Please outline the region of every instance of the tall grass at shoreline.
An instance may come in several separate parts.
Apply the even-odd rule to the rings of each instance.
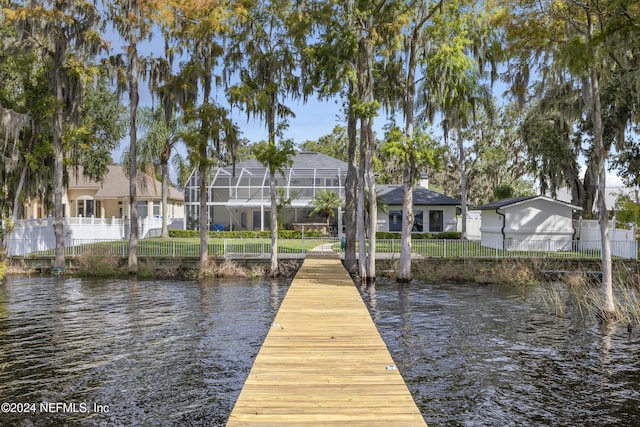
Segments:
[[[494,284],[511,287],[524,294],[529,295],[534,292],[542,301],[550,313],[559,316],[565,316],[569,305],[573,305],[581,316],[596,321],[613,321],[625,324],[640,325],[640,273],[621,264],[615,267],[613,273],[613,286],[615,313],[611,319],[601,319],[603,305],[602,292],[599,277],[586,266],[578,265],[575,270],[562,273],[553,278],[541,273],[543,266],[538,261],[508,260],[492,263],[475,262],[470,260],[459,262],[432,262],[428,263],[414,262],[413,267],[414,278],[429,281],[460,283]],[[380,270],[388,273],[391,278],[397,269],[397,260],[390,260],[380,264]]]
[[[616,268],[613,275],[613,291],[615,310],[612,320],[633,325],[640,325],[640,280],[638,274],[622,268]],[[562,278],[573,298],[574,303],[584,317],[600,320],[604,308],[602,292],[599,281],[596,283],[588,277],[583,275],[573,274]]]
[[[163,279],[171,279],[175,278],[204,280],[212,278],[244,278],[253,279],[263,277],[268,273],[263,265],[241,265],[225,258],[221,263],[216,257],[210,257],[206,262],[194,270],[185,269],[176,264],[172,266],[160,266],[158,261],[152,258],[141,260],[139,266],[138,277],[142,278]],[[117,256],[104,255],[98,251],[88,251],[78,258],[78,268],[75,274],[81,277],[124,277],[128,275],[126,267],[122,265],[122,260]],[[277,277],[289,277],[295,274],[301,264],[298,260],[280,261]]]

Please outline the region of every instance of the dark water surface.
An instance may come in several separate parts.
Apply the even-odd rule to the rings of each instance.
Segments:
[[[562,316],[555,315],[555,306],[545,303],[549,298],[536,291],[524,295],[511,288],[495,286],[414,283],[402,285],[389,281],[379,281],[374,289],[364,294],[375,321],[429,426],[640,426],[640,333],[634,331],[630,336],[625,325],[602,326],[592,319],[584,319],[575,308],[566,292],[561,296],[567,308]]]
[[[221,426],[224,425],[288,286],[285,282],[227,280],[208,283],[157,281],[93,280],[70,278],[8,277],[0,286],[0,402],[10,403],[0,415],[0,426],[82,425]],[[525,296],[512,289],[491,286],[414,283],[400,286],[394,282],[378,281],[376,288],[364,292],[364,298],[394,358],[430,426],[640,426],[640,333],[627,334],[625,325],[602,326],[579,315],[570,304],[561,318],[535,292]]]
[[[150,425],[224,425],[287,288],[287,284],[263,281],[230,281],[199,284],[194,282],[98,280],[68,278],[8,277],[0,287],[0,402],[14,403],[0,412],[0,425],[14,426],[29,425]]]

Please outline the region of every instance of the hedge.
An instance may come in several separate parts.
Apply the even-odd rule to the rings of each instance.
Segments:
[[[458,232],[444,232],[436,234],[431,233],[427,232],[427,233],[411,233],[412,240],[431,239],[460,239],[462,233]],[[390,239],[401,240],[401,232],[376,232],[376,239]]]
[[[208,231],[209,238],[232,239],[270,238],[271,238],[271,230],[259,231],[250,231],[243,230],[239,231],[222,231],[218,232],[214,231]],[[199,238],[200,235],[198,230],[191,230],[169,229],[169,236],[176,238]],[[302,232],[295,230],[279,230],[278,237],[282,239],[302,239]],[[307,237],[324,237],[320,231],[305,231],[304,236]]]
[[[249,231],[243,230],[241,231],[219,231],[221,232],[212,231],[208,232],[209,237],[213,238],[230,239],[271,238],[271,230],[259,231]],[[412,239],[416,240],[425,239],[460,239],[462,233],[456,232],[443,232],[438,234],[430,233],[412,233]],[[169,236],[176,238],[199,238],[199,231],[195,230],[191,230],[169,229]],[[279,230],[278,237],[284,239],[302,239],[302,232],[298,230]],[[401,232],[376,232],[376,239],[392,239],[401,240]],[[305,231],[305,237],[324,237],[320,231]]]

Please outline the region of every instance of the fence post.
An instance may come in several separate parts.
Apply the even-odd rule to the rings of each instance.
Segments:
[[[123,236],[122,241],[122,258],[125,258],[126,257],[125,250],[125,239]]]
[[[227,258],[227,240],[226,237],[223,241],[223,257]]]
[[[445,259],[447,256],[447,240],[449,239],[444,239],[444,255],[443,255]]]

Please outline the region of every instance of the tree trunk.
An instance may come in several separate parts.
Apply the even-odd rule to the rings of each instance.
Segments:
[[[583,208],[583,213],[588,218],[593,218],[593,205],[596,199],[596,196],[598,192],[598,187],[600,163],[598,156],[602,153],[596,153],[594,149],[588,159],[583,183],[583,187],[585,191],[584,199],[581,205]]]
[[[168,160],[168,156],[165,149],[161,157],[161,166],[162,188],[161,190],[162,194],[162,206],[161,210],[162,216],[162,222],[161,237],[165,239],[169,237],[167,220],[168,221],[167,209],[168,201],[169,181]]]
[[[461,127],[458,123],[457,130],[457,140],[459,152],[460,173],[461,191],[461,239],[466,239],[467,237],[466,222],[467,224],[467,183],[465,165],[465,157],[462,133]]]
[[[412,280],[412,265],[411,254],[412,240],[411,235],[414,222],[413,192],[415,179],[414,174],[415,163],[414,158],[414,150],[411,148],[414,143],[413,136],[415,88],[415,72],[417,65],[416,50],[416,46],[418,42],[420,26],[416,26],[413,30],[409,39],[410,46],[409,51],[409,62],[407,72],[407,88],[405,96],[405,102],[404,111],[406,144],[410,145],[405,159],[406,163],[403,172],[403,197],[402,220],[402,228],[399,267],[396,279],[401,282],[408,282]]]
[[[130,161],[129,180],[130,196],[129,200],[130,208],[130,233],[129,240],[128,271],[130,275],[137,275],[138,271],[138,265],[137,248],[139,232],[138,225],[137,186],[137,126],[136,122],[137,118],[138,96],[138,65],[137,46],[133,42],[128,48],[128,73],[129,89],[130,111],[130,138],[129,155]]]
[[[377,210],[376,185],[372,159],[375,148],[375,141],[372,128],[372,118],[368,118],[366,122],[367,144],[368,144],[367,155],[367,181],[369,192],[369,240],[369,250],[367,254],[367,282],[374,282],[376,277],[376,243],[377,221]]]
[[[412,247],[411,233],[414,221],[413,206],[413,184],[409,178],[410,173],[406,168],[403,174],[404,178],[403,187],[402,230],[399,267],[396,279],[401,282],[407,282],[412,280],[411,267],[411,245]]]
[[[345,238],[345,247],[344,268],[351,274],[356,274],[358,271],[358,265],[356,253],[357,231],[357,216],[358,184],[358,180],[356,164],[357,126],[357,120],[352,111],[351,106],[351,101],[349,101],[349,109],[347,113],[348,157],[348,167],[345,185],[345,215],[346,219]],[[353,88],[352,83],[349,87]]]
[[[361,282],[366,281],[367,277],[366,263],[367,253],[366,246],[365,223],[365,178],[366,160],[364,143],[362,140],[362,121],[361,123],[360,157],[358,176],[358,183],[357,188],[358,192],[357,209],[357,220],[356,225],[358,237],[358,265],[360,278]]]
[[[201,268],[205,266],[208,259],[208,223],[207,200],[208,196],[207,185],[207,170],[206,170],[208,163],[206,161],[200,162],[199,169],[199,188],[200,192],[199,199],[199,220],[200,254],[200,262]],[[201,159],[206,157],[206,144],[202,141],[200,141],[199,155]]]
[[[65,248],[63,219],[64,215],[62,202],[63,188],[63,114],[64,97],[62,81],[63,51],[62,47],[58,46],[54,54],[54,78],[56,93],[56,103],[54,119],[54,138],[53,142],[54,156],[54,232],[56,244],[55,255],[54,268],[64,269],[66,265],[65,254]]]
[[[269,165],[270,188],[271,224],[272,233],[270,267],[270,273],[273,277],[277,274],[278,268],[278,241],[277,200],[275,171],[272,165]],[[271,96],[271,107],[267,113],[267,124],[269,139],[269,144],[276,145],[276,122],[277,100],[276,95],[274,92]]]
[[[277,211],[276,188],[276,180],[274,171],[270,169],[269,173],[270,179],[270,193],[271,215],[271,227],[272,231],[271,248],[270,271],[272,276],[276,276],[278,269],[278,232]]]
[[[201,133],[198,145],[199,181],[200,194],[199,203],[199,220],[200,254],[200,264],[203,268],[208,260],[208,219],[207,198],[208,200],[207,181],[208,169],[211,164],[208,159],[207,154],[207,150],[211,133],[210,117],[203,116],[209,112],[209,104],[212,87],[212,78],[210,73],[205,73],[203,80],[203,105],[201,109]],[[204,55],[204,70],[211,70],[211,54],[210,50],[205,50]]]
[[[606,193],[605,189],[606,181],[606,175],[605,162],[607,153],[604,147],[603,138],[603,131],[601,103],[597,70],[592,65],[590,70],[591,78],[591,90],[593,99],[594,133],[594,150],[596,154],[598,170],[598,218],[600,227],[601,247],[602,277],[602,314],[604,318],[612,318],[615,314],[615,306],[613,297],[612,280],[612,270],[611,251],[608,233],[609,228],[608,219],[608,211],[606,205]]]

